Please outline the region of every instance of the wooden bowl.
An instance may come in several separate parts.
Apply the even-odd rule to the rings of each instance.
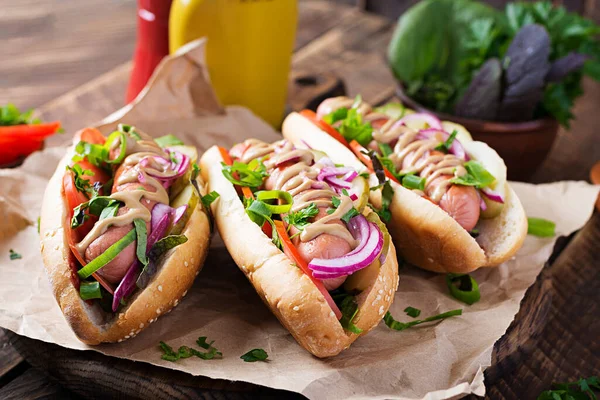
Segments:
[[[550,151],[559,129],[559,125],[556,120],[549,118],[540,119],[524,122],[508,123],[478,120],[459,117],[448,114],[436,112],[426,108],[410,98],[399,84],[397,94],[405,105],[418,111],[432,113],[442,120],[448,120],[462,125],[470,132],[474,139],[488,144],[497,151],[506,163],[508,170],[508,176],[509,180],[528,181],[545,159]]]

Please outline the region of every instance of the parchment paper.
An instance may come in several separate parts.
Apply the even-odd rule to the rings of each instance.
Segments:
[[[325,360],[315,358],[301,348],[265,307],[243,275],[232,262],[219,239],[214,239],[209,258],[188,295],[172,313],[164,316],[134,339],[122,343],[91,348],[105,354],[149,363],[208,377],[243,381],[299,392],[310,398],[329,399],[361,398],[430,399],[455,398],[467,393],[484,394],[483,371],[491,362],[492,346],[503,334],[516,314],[525,291],[534,281],[550,253],[555,239],[541,239],[529,236],[516,257],[498,268],[477,270],[473,275],[480,284],[482,300],[469,307],[448,296],[443,276],[408,267],[400,270],[400,284],[391,312],[398,320],[409,321],[402,311],[408,305],[421,309],[423,317],[457,308],[463,308],[463,316],[397,333],[382,324],[337,357]],[[54,147],[32,155],[21,168],[0,170],[0,325],[22,335],[78,350],[91,349],[76,339],[63,317],[49,289],[49,284],[42,267],[36,223],[45,186],[66,148]],[[155,136],[174,133],[203,151],[214,143],[229,146],[248,137],[276,140],[279,134],[243,107],[221,108],[216,100],[203,67],[203,41],[183,49],[189,53],[166,60],[155,74],[148,89],[133,104],[107,118],[100,128],[107,132],[120,121],[137,126]],[[560,182],[546,185],[513,184],[529,215],[554,220],[557,225],[557,234],[565,235],[581,227],[591,215],[598,188],[582,182]],[[161,339],[174,346],[193,345],[198,336],[208,336],[224,354],[223,359],[204,361],[194,357],[174,363],[161,360],[157,344]],[[238,357],[256,346],[263,348],[269,353],[269,363],[245,363]],[[9,248],[23,255],[22,259],[9,261]]]

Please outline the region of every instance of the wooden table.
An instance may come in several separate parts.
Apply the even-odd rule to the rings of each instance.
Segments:
[[[133,50],[135,23],[135,1],[111,1],[111,7],[104,7],[108,0],[20,1],[18,5],[0,0],[4,58],[0,66],[0,104],[12,101],[22,106],[37,107],[44,120],[60,119],[68,132],[95,122],[122,106],[131,66],[128,60]],[[600,373],[600,344],[598,340],[599,324],[585,314],[573,316],[571,309],[597,310],[600,303],[600,274],[595,266],[600,240],[600,217],[596,214],[551,268],[547,268],[527,294],[520,313],[504,338],[497,345],[492,366],[485,374],[490,398],[527,398],[547,387],[554,380],[563,380]],[[332,73],[343,78],[349,95],[361,93],[368,102],[378,103],[394,97],[394,80],[385,62],[385,51],[394,27],[391,21],[344,6],[321,1],[300,1],[300,20],[293,61],[293,78],[306,73]],[[570,132],[561,131],[550,157],[534,177],[535,183],[567,179],[585,179],[592,164],[600,158],[600,143],[595,132],[600,123],[600,84],[585,80],[586,95],[578,101],[575,111],[577,118]],[[36,345],[35,341],[18,337],[0,330],[0,398],[68,397],[76,395],[31,365],[17,352]],[[181,379],[189,379],[191,397],[213,397],[221,390],[231,390],[252,395],[281,395],[285,393],[259,389],[251,386],[176,375]],[[302,107],[305,93],[296,88],[290,92],[290,108]],[[33,363],[47,372],[51,361],[42,353]],[[552,282],[563,282],[569,278],[569,292],[552,290]],[[105,356],[85,353],[90,363],[107,363]],[[156,377],[164,372],[159,367],[141,368]],[[574,264],[587,276],[584,281],[573,276]],[[84,383],[73,389],[82,394],[87,394]],[[585,291],[586,297],[569,297],[581,290]],[[553,347],[563,343],[562,352],[553,353]],[[577,363],[578,356],[596,364]],[[546,302],[552,291],[553,302]],[[217,396],[231,396],[230,391]],[[541,307],[544,318],[538,319]],[[569,330],[579,326],[574,334]]]

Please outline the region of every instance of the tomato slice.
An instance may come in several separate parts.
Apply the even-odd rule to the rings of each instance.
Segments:
[[[371,173],[374,172],[372,163],[370,159],[364,152],[368,151],[364,147],[354,140],[350,142],[350,147],[358,159],[368,168]],[[386,177],[395,182],[401,184],[399,180],[385,167],[383,167]]]
[[[0,136],[5,137],[17,138],[23,140],[28,141],[32,140],[37,141],[41,140],[57,132],[60,128],[60,122],[56,121],[51,123],[32,124],[28,124],[9,126],[0,126]]]
[[[106,139],[98,129],[94,128],[85,128],[78,132],[77,131],[76,137],[78,136],[80,141],[84,141],[88,143],[95,144],[105,144]]]
[[[308,110],[302,110],[299,114],[308,119],[322,130],[342,144],[347,147],[349,147],[347,140],[334,128],[330,125],[321,119],[318,119],[314,111]]]
[[[308,264],[304,260],[299,253],[297,249],[293,244],[290,239],[284,224],[281,220],[274,221],[276,230],[280,238],[284,252],[313,282],[331,308],[338,320],[342,318],[342,314],[331,296],[321,281],[313,277],[312,271],[308,268]]]

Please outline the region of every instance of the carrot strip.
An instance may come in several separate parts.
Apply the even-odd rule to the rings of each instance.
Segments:
[[[338,320],[342,318],[342,314],[322,282],[313,277],[312,271],[309,269],[307,264],[300,255],[297,249],[293,244],[290,239],[284,224],[281,220],[274,221],[276,230],[279,236],[285,253],[313,282],[317,288],[322,294],[336,316]]]
[[[321,119],[318,119],[316,115],[313,111],[309,110],[301,110],[300,114],[311,121],[312,123],[316,125],[322,130],[342,144],[347,147],[349,147],[347,140],[334,128],[330,125]]]

